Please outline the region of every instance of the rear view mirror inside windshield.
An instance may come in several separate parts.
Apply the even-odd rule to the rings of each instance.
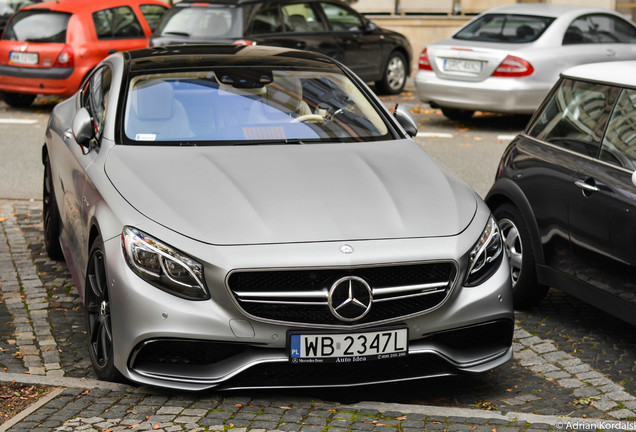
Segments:
[[[273,77],[272,72],[267,70],[249,68],[251,69],[237,69],[216,73],[222,83],[237,88],[245,88],[250,89],[257,88],[261,88],[273,82]]]

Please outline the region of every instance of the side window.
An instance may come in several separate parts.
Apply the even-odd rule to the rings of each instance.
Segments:
[[[262,9],[255,14],[252,24],[251,33],[254,34],[266,34],[282,32],[282,27],[278,6],[271,7]]]
[[[636,90],[626,89],[621,92],[609,122],[606,134],[603,140],[600,156],[601,160],[632,170],[636,170]]]
[[[82,90],[82,99],[81,103],[88,111],[93,119],[96,139],[99,140],[103,132],[104,123],[109,100],[112,77],[112,72],[109,67],[104,66],[93,73],[85,84]]]
[[[160,21],[167,9],[167,7],[151,4],[146,4],[144,5],[140,5],[140,10],[144,16],[151,30],[154,31],[157,27]]]
[[[615,88],[602,85],[563,79],[528,129],[529,135],[536,138],[573,151],[596,158],[600,145],[600,141],[617,93]]]
[[[341,6],[330,3],[320,3],[321,6],[326,17],[331,27],[335,31],[363,31],[363,23],[360,17],[353,12]]]
[[[127,6],[123,6],[99,11],[92,14],[93,20],[96,30],[98,39],[102,40],[107,39],[136,38],[141,38],[145,37],[141,26],[136,16],[131,8]]]
[[[283,16],[285,28],[285,31],[290,32],[305,32],[326,31],[326,28],[309,3],[299,3],[297,4],[291,4],[282,6],[281,9]]]
[[[564,45],[570,44],[593,43],[633,43],[636,39],[636,28],[624,20],[615,16],[603,14],[592,14],[580,17],[574,21],[566,31],[563,41]]]

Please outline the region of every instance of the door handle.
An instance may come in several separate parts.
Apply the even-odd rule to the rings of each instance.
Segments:
[[[64,135],[64,139],[70,139],[74,138],[73,134],[71,129],[66,129],[63,134]]]
[[[582,189],[585,196],[589,196],[592,193],[597,192],[600,190],[596,185],[588,183],[582,180],[578,180],[574,182],[576,186]]]
[[[605,50],[606,56],[611,57],[616,57],[617,53],[615,50],[611,49],[607,49]]]
[[[301,41],[296,43],[296,48],[299,49],[305,49],[307,47],[307,43],[303,41]]]

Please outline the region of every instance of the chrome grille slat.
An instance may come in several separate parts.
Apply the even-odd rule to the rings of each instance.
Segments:
[[[444,290],[436,290],[434,291],[429,291],[422,293],[410,294],[397,297],[395,297],[384,299],[374,299],[373,303],[380,303],[390,301],[394,301],[423,296],[435,294],[443,293],[446,291]]]
[[[257,298],[306,298],[310,299],[315,298],[323,298],[326,300],[328,297],[328,291],[323,291],[305,292],[301,291],[279,292],[269,292],[265,293],[259,292],[233,292],[237,297],[242,299]]]
[[[396,294],[406,292],[429,290],[433,291],[437,288],[445,287],[448,286],[448,281],[434,283],[414,285],[397,287],[375,288],[372,289],[374,297],[382,295]]]
[[[290,300],[292,301],[287,301],[265,300],[242,300],[242,302],[247,303],[258,303],[269,304],[292,305],[305,305],[324,306],[327,302],[301,302]]]

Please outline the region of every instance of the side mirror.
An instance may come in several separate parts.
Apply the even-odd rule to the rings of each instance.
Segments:
[[[417,122],[409,110],[397,104],[394,110],[394,116],[397,120],[399,124],[403,127],[406,133],[411,137],[415,137],[418,132],[418,127]]]
[[[377,30],[378,28],[378,27],[374,22],[370,21],[366,21],[364,30],[368,33],[371,33]]]
[[[77,143],[83,147],[88,147],[90,141],[94,136],[93,122],[90,114],[85,108],[81,108],[76,114],[73,120],[72,127],[72,131],[74,138]]]

